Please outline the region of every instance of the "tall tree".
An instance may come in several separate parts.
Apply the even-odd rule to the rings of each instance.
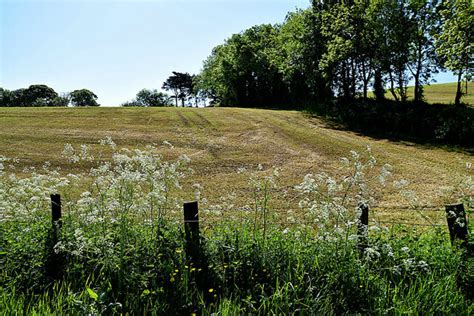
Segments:
[[[328,6],[323,12],[321,28],[326,44],[326,49],[319,64],[320,68],[324,69],[327,76],[332,79],[332,84],[337,91],[339,96],[349,99],[354,98],[356,91],[356,67],[354,58],[354,43],[353,39],[354,33],[354,25],[352,22],[352,17],[349,5],[342,2]]]
[[[278,47],[276,40],[280,27],[267,24],[252,27],[238,34],[234,34],[222,45],[216,47],[209,58],[205,61],[201,75],[202,87],[206,94],[214,98],[214,102],[218,102],[222,105],[247,107],[252,106],[268,106],[286,103],[288,93],[288,89],[274,59],[275,51]]]
[[[407,13],[407,0],[392,1],[388,0],[384,0],[384,5],[381,13],[381,17],[384,21],[384,28],[385,42],[381,49],[385,56],[383,60],[384,69],[388,76],[390,86],[389,89],[395,100],[404,102],[408,99],[407,92],[407,87],[409,80],[407,70],[410,52],[409,49],[409,40],[406,39],[412,29],[410,20]]]
[[[191,93],[192,89],[192,76],[188,73],[182,73],[173,71],[171,76],[163,83],[162,88],[167,91],[171,91],[175,99],[175,105],[178,106],[178,100],[180,100],[183,107],[185,106],[185,101]]]
[[[454,0],[443,2],[441,11],[442,21],[442,27],[441,31],[436,37],[436,50],[445,68],[454,72],[457,76],[457,90],[454,104],[459,105],[461,101],[462,93],[461,85],[462,77],[464,73],[472,74],[474,70],[472,44],[474,41],[474,8],[469,0]]]
[[[320,24],[321,12],[320,8],[316,6],[306,9],[288,13],[285,20],[280,29],[277,40],[277,46],[274,50],[273,62],[277,65],[279,72],[283,75],[283,79],[288,85],[290,101],[297,104],[302,103],[308,103],[315,99],[322,100],[328,98],[331,94],[328,78],[324,75],[319,66],[319,62],[325,49],[325,42],[322,37]]]
[[[407,39],[410,43],[409,48],[410,53],[409,57],[408,68],[414,80],[414,102],[420,102],[423,98],[423,85],[429,82],[432,75],[438,72],[437,61],[437,57],[434,44],[434,36],[439,32],[439,26],[438,1],[418,0],[409,0],[408,11],[410,22],[407,32]]]

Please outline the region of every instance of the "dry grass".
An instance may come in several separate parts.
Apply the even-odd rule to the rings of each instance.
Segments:
[[[241,166],[251,170],[262,164],[266,170],[275,167],[281,168],[281,183],[290,190],[288,196],[279,195],[277,205],[295,209],[297,197],[291,192],[292,186],[301,182],[306,173],[323,171],[334,173],[341,172],[339,158],[348,155],[350,150],[363,151],[367,144],[371,146],[375,155],[381,163],[388,163],[393,166],[396,177],[411,180],[413,190],[418,192],[423,204],[440,204],[444,201],[440,196],[443,187],[454,183],[464,171],[464,162],[474,160],[468,153],[407,143],[379,140],[328,127],[320,120],[304,116],[301,112],[226,108],[193,109],[189,108],[2,108],[0,112],[0,155],[21,158],[21,166],[39,166],[48,161],[68,172],[71,167],[60,156],[64,144],[97,144],[99,139],[110,136],[116,141],[119,147],[139,147],[154,143],[159,144],[166,140],[176,146],[174,150],[163,147],[163,155],[171,158],[184,153],[192,159],[191,166],[196,172],[188,178],[183,195],[183,199],[193,199],[193,191],[189,188],[194,182],[204,186],[203,195],[209,200],[209,204],[218,204],[233,191],[236,195],[231,202],[240,207],[250,202],[250,194],[247,183],[250,173],[237,174],[237,169]],[[383,205],[393,205],[406,204],[394,190],[380,190]],[[397,219],[412,220],[420,216],[391,210],[384,213],[380,210],[377,214],[386,220]],[[438,215],[440,222],[443,217],[439,211]]]

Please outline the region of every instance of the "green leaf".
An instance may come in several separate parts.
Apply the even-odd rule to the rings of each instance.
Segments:
[[[88,287],[86,287],[86,289],[91,299],[92,298],[93,300],[97,300],[98,298],[97,292],[96,294],[92,289],[91,289]]]

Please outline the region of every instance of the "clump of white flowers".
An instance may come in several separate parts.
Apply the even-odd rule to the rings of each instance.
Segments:
[[[351,157],[346,157],[341,159],[343,169],[340,176],[332,176],[324,172],[316,174],[307,174],[301,184],[296,186],[296,190],[301,193],[302,197],[299,203],[300,208],[304,210],[304,215],[312,222],[318,225],[321,230],[335,230],[338,232],[343,232],[357,223],[359,216],[359,204],[372,205],[375,201],[374,191],[375,186],[385,186],[389,177],[391,176],[391,166],[386,164],[379,167],[375,158],[372,154],[371,148],[367,147],[364,157],[355,151],[351,151]]]
[[[118,233],[120,242],[125,242],[133,224],[158,226],[161,221],[172,217],[177,208],[178,202],[175,192],[181,188],[180,180],[188,170],[186,166],[190,160],[187,156],[182,156],[173,161],[165,161],[159,152],[159,148],[149,146],[144,149],[124,149],[118,150],[111,137],[99,141],[99,155],[92,155],[93,147],[88,145],[74,146],[70,144],[65,145],[62,155],[72,164],[86,162],[91,168],[88,173],[62,175],[59,169],[53,170],[47,162],[41,169],[27,168],[27,174],[18,175],[4,171],[4,163],[9,161],[5,158],[0,158],[0,221],[13,220],[31,221],[39,217],[50,218],[50,194],[61,193],[64,208],[63,219],[70,224],[63,227],[63,240],[58,243],[55,248],[57,252],[66,251],[76,256],[99,251],[103,253],[114,251]],[[104,145],[108,148],[108,154],[104,153]]]

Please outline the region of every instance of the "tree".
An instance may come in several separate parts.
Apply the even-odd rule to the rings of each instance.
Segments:
[[[81,89],[79,90],[75,90],[70,93],[71,101],[72,105],[75,106],[99,106],[99,105],[96,100],[97,100],[97,96],[91,91],[87,89]]]
[[[204,63],[203,70],[201,74],[201,88],[204,94],[211,98],[211,103],[218,103],[225,106],[238,106],[242,107],[255,106],[273,106],[286,103],[288,98],[288,86],[285,82],[277,64],[278,48],[277,39],[279,28],[268,24],[255,26],[240,33],[232,35],[225,43],[214,48],[212,54]]]
[[[19,89],[18,89],[11,91],[11,101],[10,106],[20,107],[23,106],[29,106],[25,91],[27,90],[25,88],[21,88]]]
[[[313,7],[305,10],[299,10],[288,14],[278,33],[276,47],[273,51],[272,61],[277,67],[288,87],[290,102],[295,104],[308,103],[315,99],[320,100],[326,99],[332,95],[328,78],[319,66],[318,66],[325,48],[325,44],[321,32],[321,10],[318,5],[313,5]]]
[[[167,91],[171,91],[175,100],[175,105],[178,106],[178,100],[181,100],[182,107],[184,107],[184,103],[191,93],[192,89],[192,76],[188,73],[182,73],[173,71],[171,76],[163,83],[162,88]]]
[[[441,32],[436,37],[436,50],[441,60],[444,67],[454,72],[457,76],[457,90],[455,100],[455,105],[460,105],[462,94],[461,83],[462,77],[464,73],[473,74],[473,59],[472,44],[474,41],[474,9],[470,0],[453,0],[453,1],[444,1],[441,9],[442,23]]]
[[[410,22],[410,29],[407,33],[407,37],[409,42],[409,57],[408,68],[413,77],[415,83],[414,90],[414,102],[420,102],[423,98],[423,84],[429,83],[430,78],[433,74],[438,72],[437,61],[437,57],[434,44],[434,36],[438,31],[439,26],[438,1],[416,0],[409,0],[408,11]]]
[[[388,78],[390,85],[389,89],[395,100],[405,102],[407,99],[407,87],[409,80],[407,73],[407,69],[410,55],[408,33],[412,31],[411,23],[407,11],[407,1],[396,1],[384,0],[382,10],[380,14],[380,18],[384,26],[383,32],[385,40],[380,50],[384,57],[381,59],[384,72],[388,74]]]
[[[53,100],[58,97],[58,94],[51,88],[46,85],[40,85],[30,85],[27,89],[23,90],[22,101],[23,106],[48,106],[52,105]]]
[[[136,101],[143,106],[147,107],[160,106],[168,106],[170,97],[166,94],[162,92],[160,92],[156,90],[143,89],[137,93],[136,97]]]
[[[69,104],[71,100],[71,97],[69,93],[62,93],[52,101],[51,106],[63,107],[67,107]]]
[[[11,106],[13,96],[11,91],[0,87],[0,107],[7,107]]]
[[[139,102],[135,99],[131,101],[127,101],[121,104],[122,107],[143,107],[143,104]]]

